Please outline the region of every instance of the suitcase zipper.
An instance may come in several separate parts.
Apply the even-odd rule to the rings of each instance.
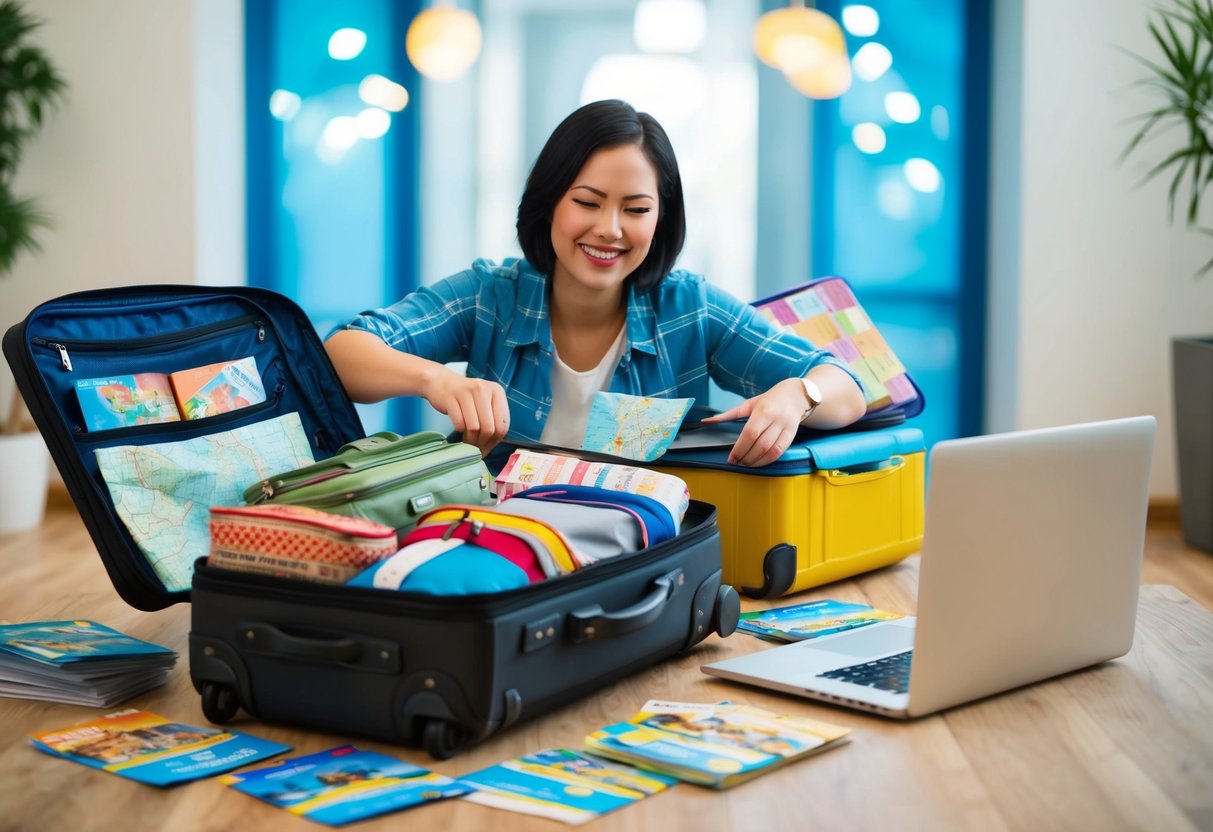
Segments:
[[[645,558],[650,562],[678,554],[684,548],[710,536],[717,527],[705,517],[698,525],[674,538],[627,556],[609,559],[558,577],[516,589],[488,595],[441,596],[339,585],[310,584],[288,578],[234,572],[208,567],[200,558],[194,573],[195,588],[206,589],[222,594],[231,594],[290,603],[315,605],[318,596],[336,606],[394,615],[401,613],[400,606],[407,599],[410,613],[444,618],[479,619],[488,614],[503,614],[576,588],[582,584],[605,580],[616,574],[633,568],[635,558]]]
[[[158,349],[168,344],[178,345],[213,336],[224,331],[237,329],[252,324],[258,328],[257,339],[259,343],[265,341],[267,324],[253,316],[246,316],[219,323],[196,328],[183,333],[160,335],[126,341],[116,345],[114,341],[92,340],[55,340],[40,336],[31,337],[30,344],[58,351],[61,368],[69,372],[73,370],[69,349],[92,352],[119,351],[124,355]]]
[[[395,488],[413,481],[466,466],[471,456],[449,461],[362,489],[322,498],[303,499],[293,504],[314,507],[330,505],[338,505]],[[350,471],[337,470],[319,475],[297,483],[287,483],[283,480],[262,482],[261,493],[250,505],[256,505],[304,487],[354,473]],[[482,487],[487,491],[487,483],[482,483]],[[396,461],[387,459],[384,464]]]

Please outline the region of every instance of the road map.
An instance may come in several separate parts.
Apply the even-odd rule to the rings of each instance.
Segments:
[[[582,444],[583,449],[633,460],[652,461],[660,457],[674,439],[683,419],[693,403],[694,398],[668,399],[634,396],[616,393],[600,392],[594,394],[586,430]]]
[[[194,560],[209,554],[209,511],[211,506],[242,505],[244,488],[274,474],[311,464],[315,461],[297,412],[265,421],[187,440],[137,446],[129,445],[98,449],[95,454],[118,515],[168,591],[178,591],[190,588]]]

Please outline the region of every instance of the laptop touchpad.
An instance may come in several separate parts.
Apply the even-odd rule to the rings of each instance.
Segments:
[[[909,649],[913,647],[914,635],[914,627],[881,625],[862,628],[830,638],[817,641],[814,645],[816,649],[839,653],[844,655],[861,658],[873,657]]]

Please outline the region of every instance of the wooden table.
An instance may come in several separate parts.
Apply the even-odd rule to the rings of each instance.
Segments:
[[[628,716],[649,697],[706,702],[725,698],[844,724],[854,729],[851,743],[720,793],[685,784],[586,825],[590,830],[878,830],[1213,829],[1213,615],[1171,586],[1143,586],[1135,646],[1126,658],[908,724],[845,711],[710,679],[699,671],[701,663],[766,647],[743,633],[723,640],[713,637],[687,657],[666,662],[444,762],[435,763],[419,750],[243,720],[234,727],[293,745],[295,754],[312,753],[349,741],[453,776],[521,754],[553,747],[579,748],[587,731]],[[29,746],[25,736],[98,716],[96,709],[0,699],[0,830],[174,830],[307,829],[310,823],[231,790],[212,779],[161,790],[41,754]],[[113,591],[88,537],[74,518],[49,532],[0,538],[0,616],[12,621],[87,617],[174,648],[183,656],[168,685],[126,703],[191,724],[206,724],[185,665],[189,610],[183,605],[151,614],[128,608]],[[451,801],[361,823],[356,829],[560,830],[564,824]],[[796,597],[797,601],[830,596],[908,612],[913,611],[918,562],[913,558],[897,566]]]

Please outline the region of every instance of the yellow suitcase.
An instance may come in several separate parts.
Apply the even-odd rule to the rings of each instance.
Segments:
[[[795,444],[777,462],[758,470],[727,465],[727,448],[670,450],[652,467],[680,477],[687,483],[692,498],[715,504],[722,542],[723,580],[751,598],[767,598],[789,594],[894,563],[919,550],[924,527],[925,444],[920,429],[900,427],[831,435]]]

